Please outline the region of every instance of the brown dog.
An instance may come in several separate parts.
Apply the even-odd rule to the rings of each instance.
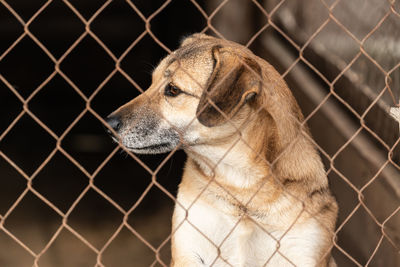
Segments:
[[[320,158],[312,142],[307,129],[302,124],[303,116],[288,87],[273,67],[241,45],[202,34],[194,34],[183,41],[180,48],[162,60],[153,73],[153,82],[148,90],[110,115],[107,120],[118,140],[130,151],[147,154],[168,152],[180,145],[188,155],[173,217],[172,252],[172,266],[335,266],[330,254],[337,212],[337,204],[328,187],[328,181]]]

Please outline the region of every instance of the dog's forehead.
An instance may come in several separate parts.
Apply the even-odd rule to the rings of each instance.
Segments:
[[[203,68],[211,63],[212,63],[211,46],[206,44],[201,45],[197,44],[198,45],[188,45],[180,48],[176,50],[169,56],[167,64],[168,66],[175,65],[175,67],[181,68],[188,71],[196,70],[201,69],[201,71],[205,71],[201,68]]]
[[[213,65],[213,61],[211,53],[211,44],[204,44],[202,45],[195,45],[185,46],[178,49],[173,52],[161,61],[155,70],[153,74],[156,79],[162,78],[183,77],[183,76],[190,77],[197,80],[201,83],[205,76],[207,76],[211,73]]]
[[[163,59],[154,71],[154,74],[165,76],[172,73],[168,67],[174,66],[178,66],[190,72],[199,68],[203,72],[205,71],[204,67],[211,66],[213,65],[212,52],[212,47],[217,46],[222,47],[234,54],[253,54],[247,48],[234,42],[202,34],[194,34],[184,39],[180,47]]]

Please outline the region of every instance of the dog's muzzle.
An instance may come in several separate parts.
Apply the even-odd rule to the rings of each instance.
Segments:
[[[106,119],[107,124],[114,130],[112,131],[107,127],[106,131],[111,135],[116,142],[120,142],[128,149],[133,152],[140,154],[152,154],[163,153],[171,151],[179,144],[180,140],[179,134],[172,128],[153,113],[148,110],[145,115],[141,114],[141,116],[135,115],[131,116],[131,119],[121,117],[118,113],[114,113],[108,116]]]

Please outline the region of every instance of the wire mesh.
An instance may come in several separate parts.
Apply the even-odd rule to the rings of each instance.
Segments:
[[[66,0],[62,1],[84,27],[84,31],[62,55],[56,57],[31,30],[32,23],[42,15],[53,1],[47,0],[29,19],[23,19],[13,7],[13,2],[2,0],[1,3],[23,28],[23,32],[0,56],[0,61],[6,58],[24,38],[28,38],[44,52],[54,67],[45,80],[26,97],[7,80],[6,76],[0,75],[0,80],[18,99],[22,110],[0,135],[0,143],[4,141],[23,116],[29,116],[44,130],[55,143],[45,160],[30,174],[25,171],[4,151],[0,151],[0,156],[26,180],[26,187],[5,213],[0,215],[0,230],[32,256],[34,266],[40,266],[39,262],[63,231],[67,230],[95,254],[96,260],[95,266],[106,266],[103,257],[104,252],[125,228],[154,253],[154,261],[151,266],[165,266],[169,265],[160,257],[160,251],[170,242],[173,232],[157,247],[152,244],[129,223],[129,218],[153,188],[157,188],[173,201],[177,201],[175,196],[157,180],[158,172],[180,147],[176,148],[165,157],[158,167],[153,170],[137,156],[119,144],[112,151],[92,172],[87,169],[62,146],[66,137],[85,115],[91,114],[107,128],[107,123],[92,106],[92,101],[115,75],[120,74],[141,93],[145,91],[120,64],[137,44],[146,36],[152,39],[169,54],[173,53],[157,36],[152,30],[152,21],[171,4],[172,0],[166,1],[156,10],[146,17],[133,1],[125,0],[133,12],[138,15],[144,25],[143,31],[118,57],[91,28],[94,21],[113,1],[106,1],[87,19],[75,6],[71,1]],[[382,25],[389,16],[395,16],[400,20],[400,15],[394,0],[387,2],[387,11],[371,30],[361,40],[334,15],[334,10],[341,0],[330,3],[321,0],[330,16],[316,29],[303,45],[298,45],[273,19],[274,14],[287,1],[283,0],[268,12],[258,1],[253,0],[246,4],[256,6],[268,22],[245,44],[248,48],[266,29],[273,29],[298,52],[298,57],[281,75],[284,79],[295,67],[300,62],[308,66],[329,88],[329,92],[314,110],[307,115],[303,122],[298,121],[299,125],[305,125],[331,97],[340,102],[359,121],[360,126],[344,144],[331,156],[315,143],[319,151],[329,161],[327,173],[333,172],[352,188],[357,196],[359,202],[338,227],[334,234],[337,235],[359,209],[364,209],[372,219],[381,232],[380,238],[365,264],[360,262],[338,244],[334,237],[333,247],[337,249],[356,266],[368,266],[374,258],[383,241],[388,241],[394,249],[394,253],[400,253],[398,242],[388,235],[384,225],[399,213],[400,205],[397,204],[395,209],[383,220],[378,219],[365,202],[363,193],[379,176],[388,164],[400,171],[400,164],[393,159],[393,152],[400,142],[400,137],[393,145],[389,145],[365,123],[365,118],[384,93],[389,93],[394,106],[399,106],[395,91],[391,84],[391,75],[400,68],[400,61],[389,69],[384,67],[365,50],[365,43]],[[121,148],[153,178],[133,205],[128,209],[122,206],[94,183],[96,176]],[[85,108],[61,134],[55,132],[30,109],[31,101],[40,91],[59,75],[79,96],[85,102]],[[32,186],[34,180],[57,153],[61,153],[84,174],[89,181],[67,211],[63,211]],[[61,221],[47,243],[38,251],[30,247],[6,226],[7,220],[29,194],[33,194],[61,217]],[[312,63],[304,55],[305,51],[316,36],[329,24],[334,23],[359,45],[358,52],[334,79],[329,79]],[[88,240],[69,222],[69,216],[90,191],[94,191],[110,204],[123,216],[117,228],[100,248]],[[113,61],[113,69],[94,91],[89,96],[59,67],[63,63],[85,38],[90,38],[96,42]],[[374,175],[361,187],[355,186],[350,179],[335,166],[335,160],[357,137],[361,131],[367,131],[387,152],[387,158]],[[385,87],[381,89],[375,99],[361,114],[335,91],[335,84],[352,66],[361,56],[365,56],[370,62],[379,69],[385,81]],[[196,0],[189,1],[199,11],[206,21],[206,26],[201,32],[211,32],[224,40],[224,37],[213,24],[213,18],[228,4],[228,0],[222,1],[209,15]],[[285,258],[294,266],[297,266],[278,250],[274,251]],[[229,236],[220,244],[214,244],[218,250]],[[240,221],[240,218],[230,232],[232,233]],[[245,207],[257,193],[256,191],[248,203],[242,203]],[[227,265],[233,265],[221,258]],[[228,190],[219,185],[229,195]],[[211,103],[217,110],[218,106]],[[268,265],[268,259],[264,266]],[[229,120],[228,116],[223,114]]]

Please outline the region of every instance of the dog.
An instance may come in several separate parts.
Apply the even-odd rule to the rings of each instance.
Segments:
[[[301,111],[290,90],[277,71],[268,63],[243,46],[233,42],[198,33],[185,38],[177,49],[162,60],[152,73],[152,83],[148,90],[118,109],[107,117],[108,128],[116,140],[129,151],[140,154],[152,154],[168,152],[182,148],[188,156],[179,188],[172,221],[171,249],[172,254],[171,267],[190,266],[336,266],[330,252],[334,243],[334,232],[338,209],[337,203],[328,186],[328,181],[322,162],[308,131]]]

